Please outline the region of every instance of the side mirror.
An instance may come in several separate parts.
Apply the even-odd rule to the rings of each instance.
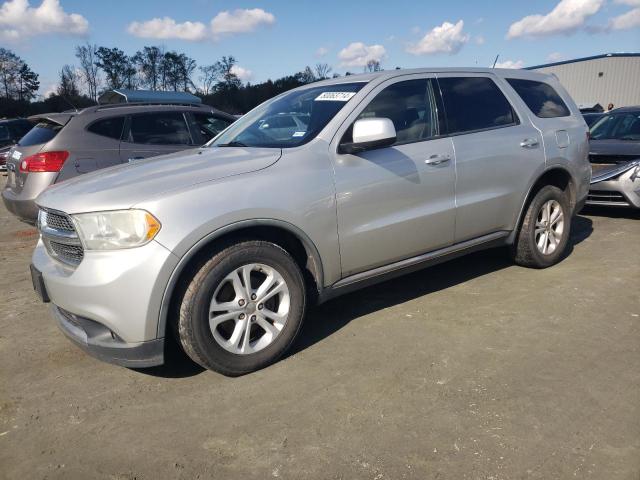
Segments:
[[[340,153],[355,153],[373,149],[385,147],[393,145],[396,141],[396,131],[393,122],[387,118],[374,118],[358,119],[353,125],[352,142],[341,144],[339,149]]]

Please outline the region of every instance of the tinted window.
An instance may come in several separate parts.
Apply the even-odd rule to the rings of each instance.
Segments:
[[[14,134],[14,138],[19,139],[23,136],[30,131],[33,126],[34,125],[27,121],[18,121],[9,125]]]
[[[63,127],[57,124],[45,122],[41,122],[31,129],[25,136],[20,139],[19,144],[21,146],[29,146],[47,143],[54,138]]]
[[[124,124],[124,117],[111,117],[113,118],[108,118],[95,122],[88,127],[87,130],[95,134],[119,140],[121,136]]]
[[[505,126],[516,124],[516,117],[508,101],[494,82],[490,78],[476,77],[461,77],[457,78],[442,78],[438,80],[442,92],[448,125],[449,133],[459,133]]]
[[[0,141],[10,140],[11,138],[10,132],[8,127],[3,125],[0,125]]]
[[[233,122],[229,120],[225,119],[209,114],[193,113],[197,127],[204,142],[211,140],[229,125]]]
[[[342,83],[294,90],[266,102],[242,117],[231,125],[228,129],[217,138],[213,145],[218,146],[238,146],[284,148],[299,146],[315,138],[326,125],[350,100],[366,83]],[[269,122],[272,117],[281,115],[289,116],[289,125],[298,125],[281,128],[271,128]]]
[[[507,79],[507,81],[514,89],[534,114],[541,118],[549,118],[569,116],[570,112],[566,105],[556,91],[549,85],[545,83],[535,81],[518,79]]]
[[[436,106],[433,84],[430,80],[410,80],[393,84],[381,91],[361,113],[357,119],[377,117],[389,118],[395,126],[397,137],[396,144],[415,142],[425,140],[439,135],[438,110]]]
[[[187,145],[192,143],[190,135],[183,114],[179,112],[160,112],[156,113],[133,115],[131,118],[131,123],[129,137],[129,141],[134,143],[158,145]]]
[[[640,141],[640,112],[629,112],[627,113],[619,113],[606,115],[593,126],[590,131],[590,138],[594,140],[613,139],[625,141]]]

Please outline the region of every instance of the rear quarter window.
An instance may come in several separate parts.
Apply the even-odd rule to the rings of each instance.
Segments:
[[[18,144],[20,146],[29,146],[47,143],[53,139],[63,127],[58,124],[46,122],[40,122],[28,132],[25,136],[21,138]]]
[[[124,125],[125,116],[106,118],[93,123],[87,127],[88,131],[95,134],[106,137],[119,140],[121,137]]]
[[[539,118],[553,118],[570,116],[570,111],[562,99],[553,87],[547,83],[529,80],[519,79],[505,79],[522,99],[531,111]]]
[[[485,77],[447,77],[438,79],[443,98],[447,120],[449,134],[458,134],[510,126],[517,124],[518,120],[508,100],[492,79]]]

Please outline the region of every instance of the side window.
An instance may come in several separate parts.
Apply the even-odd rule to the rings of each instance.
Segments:
[[[438,79],[443,98],[447,118],[449,133],[454,134],[508,126],[517,124],[517,119],[510,104],[493,80],[485,77],[450,77]]]
[[[87,129],[90,132],[102,136],[119,140],[121,137],[124,124],[124,117],[120,116],[121,117],[113,117],[99,120],[91,124]]]
[[[229,125],[233,122],[210,114],[197,113],[193,113],[196,125],[201,136],[206,143],[217,135]]]
[[[432,81],[425,79],[418,79],[399,82],[391,85],[380,92],[359,115],[357,119],[376,117],[389,118],[395,126],[397,137],[396,144],[402,144],[423,141],[440,135],[440,129],[437,106]]]
[[[506,79],[529,108],[538,118],[547,118],[564,117],[570,115],[569,109],[553,87],[543,82],[519,79]]]
[[[133,143],[157,145],[189,145],[193,143],[186,123],[183,114],[179,112],[159,112],[155,113],[131,115],[129,137],[128,141]]]

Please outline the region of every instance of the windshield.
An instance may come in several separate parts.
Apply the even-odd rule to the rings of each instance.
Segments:
[[[212,141],[209,145],[222,147],[227,146],[286,148],[300,146],[315,138],[326,125],[366,83],[345,83],[308,88],[287,93],[263,104],[239,119]]]
[[[590,138],[594,140],[611,139],[633,141],[640,141],[640,112],[629,112],[627,113],[621,113],[606,115],[593,126],[590,131]]]

